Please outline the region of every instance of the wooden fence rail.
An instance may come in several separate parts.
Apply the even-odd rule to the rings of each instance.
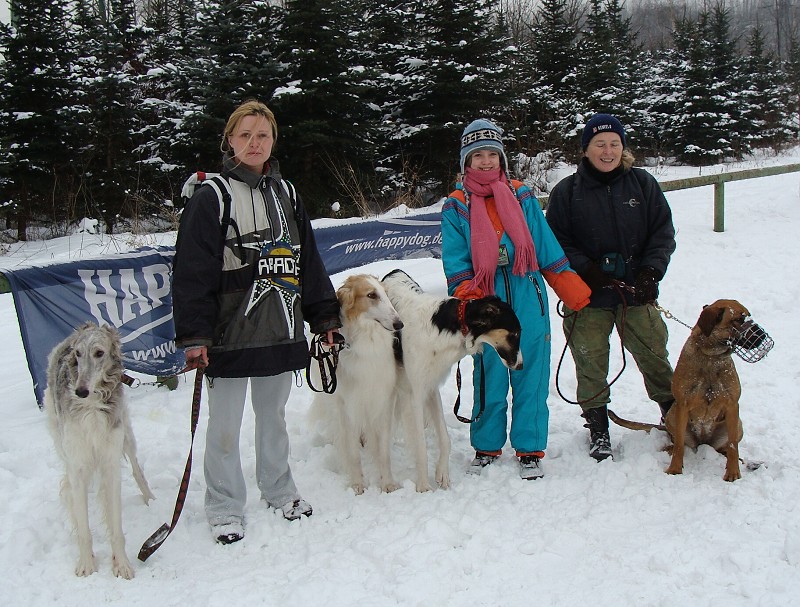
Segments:
[[[724,232],[724,182],[764,177],[800,171],[800,164],[785,165],[752,169],[679,179],[660,182],[661,189],[665,192],[684,189],[714,185],[714,232]],[[545,209],[546,208],[548,197],[543,195],[538,198]]]

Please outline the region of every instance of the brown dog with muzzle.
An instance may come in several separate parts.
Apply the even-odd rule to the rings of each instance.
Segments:
[[[739,415],[740,381],[731,356],[737,343],[745,341],[755,347],[767,336],[760,327],[747,320],[751,313],[737,300],[719,300],[704,308],[683,347],[673,375],[672,390],[675,401],[665,417],[663,426],[633,422],[620,418],[609,410],[609,418],[617,424],[631,429],[646,430],[657,428],[666,429],[673,441],[671,462],[665,471],[669,474],[682,474],[685,446],[695,449],[702,444],[707,444],[726,456],[725,481],[734,481],[741,478],[738,446],[743,436],[743,427]]]

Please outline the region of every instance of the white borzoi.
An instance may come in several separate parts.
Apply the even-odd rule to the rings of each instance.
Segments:
[[[124,454],[130,462],[134,477],[145,500],[154,499],[136,457],[136,445],[121,384],[123,372],[119,335],[115,329],[85,323],[52,350],[48,358],[47,383],[44,400],[50,429],[58,453],[65,463],[65,474],[62,484],[61,493],[77,534],[79,557],[75,572],[79,576],[87,576],[96,571],[88,513],[88,492],[93,476],[99,473],[100,483],[98,495],[101,499],[112,548],[112,568],[114,575],[128,579],[134,577],[134,571],[125,551],[125,542],[121,521],[121,459]]]
[[[366,273],[349,276],[337,291],[337,297],[340,303],[341,332],[347,343],[340,353],[336,376],[337,386],[334,394],[318,393],[312,406],[313,414],[321,416],[332,408],[335,412],[337,430],[334,439],[343,467],[356,494],[362,494],[367,486],[362,469],[360,448],[363,444],[378,466],[381,491],[390,492],[400,488],[391,475],[390,450],[393,439],[394,391],[396,380],[396,369],[393,351],[394,332],[402,328],[403,324],[377,278]]]
[[[443,488],[450,487],[449,458],[451,445],[444,418],[439,390],[454,364],[467,355],[480,352],[484,343],[491,345],[498,353],[506,366],[512,369],[521,369],[523,360],[519,348],[521,328],[518,318],[510,306],[494,296],[464,302],[454,297],[441,297],[424,293],[419,285],[404,272],[395,269],[382,279],[382,283],[404,326],[401,332],[401,347],[397,349],[398,375],[396,388],[397,406],[404,422],[406,436],[415,460],[417,476],[416,489],[421,492],[430,490],[426,445],[424,431],[426,419],[434,428],[438,442],[439,454],[435,471],[435,481]]]

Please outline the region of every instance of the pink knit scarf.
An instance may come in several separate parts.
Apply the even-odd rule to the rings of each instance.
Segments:
[[[494,294],[494,278],[497,267],[499,252],[498,248],[500,237],[496,233],[486,208],[486,199],[493,197],[504,230],[509,236],[514,246],[514,256],[513,273],[522,276],[527,272],[538,270],[538,264],[531,235],[519,203],[501,168],[493,171],[483,171],[466,168],[463,184],[469,194],[470,206],[471,249],[472,263],[475,276],[470,286],[479,288],[485,295]]]

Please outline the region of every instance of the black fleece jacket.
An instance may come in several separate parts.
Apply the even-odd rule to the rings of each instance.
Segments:
[[[607,174],[596,171],[585,157],[574,174],[561,180],[551,192],[546,214],[548,223],[565,252],[573,269],[581,275],[590,263],[600,264],[603,256],[618,253],[624,262],[621,280],[632,287],[639,269],[646,266],[654,268],[658,279],[662,279],[676,246],[671,210],[655,178],[643,169],[623,166]],[[614,307],[622,302],[616,289],[605,288],[592,293],[589,305],[593,307]],[[634,305],[631,294],[626,293],[628,304]]]

